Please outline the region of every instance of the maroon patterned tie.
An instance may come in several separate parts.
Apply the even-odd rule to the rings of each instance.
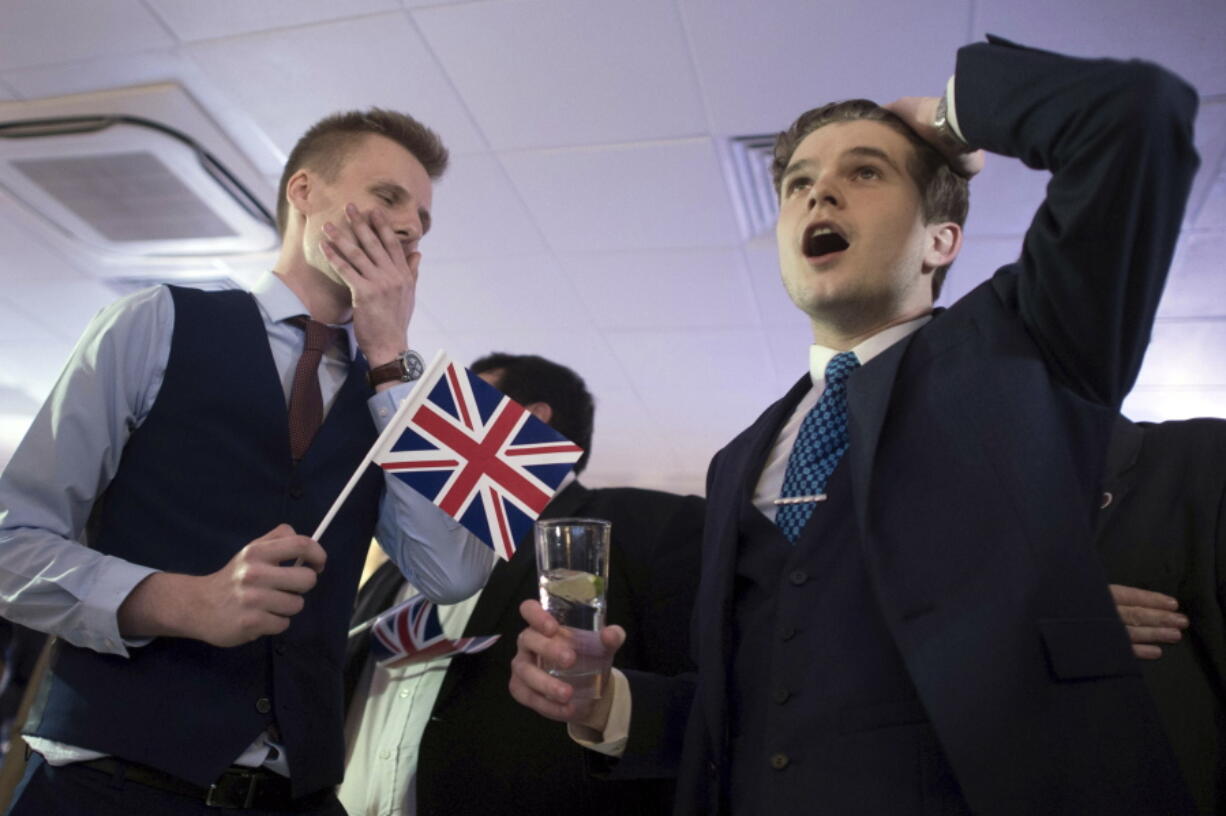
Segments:
[[[323,403],[318,376],[319,365],[324,351],[332,344],[336,342],[341,331],[303,315],[299,315],[286,321],[305,331],[305,345],[296,367],[289,403],[289,432],[292,458],[296,462],[303,457],[323,420]]]

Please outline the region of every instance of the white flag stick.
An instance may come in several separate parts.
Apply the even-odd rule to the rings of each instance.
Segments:
[[[443,350],[439,350],[411,392],[404,400],[355,471],[311,537],[318,542],[340,508],[375,457],[381,453],[393,441],[392,438],[404,428],[400,420],[423,401],[428,392],[424,385],[433,383],[437,378],[437,371],[446,364],[447,355]]]
[[[351,628],[348,633],[347,638],[352,638],[361,634],[371,628],[378,617],[378,614]]]

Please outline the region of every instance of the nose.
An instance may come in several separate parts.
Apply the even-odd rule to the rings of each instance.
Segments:
[[[841,195],[834,181],[823,173],[812,185],[809,190],[808,205],[809,209],[816,209],[822,205],[837,208],[841,205]]]

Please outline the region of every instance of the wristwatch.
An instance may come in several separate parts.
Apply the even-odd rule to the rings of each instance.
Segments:
[[[394,381],[410,382],[420,378],[424,372],[424,361],[420,354],[412,350],[406,350],[389,362],[370,369],[366,374],[368,383],[373,388],[383,383]]]
[[[932,124],[942,142],[955,152],[969,152],[970,148],[967,142],[958,135],[950,123],[948,117],[948,100],[947,95],[942,95],[937,104]]]

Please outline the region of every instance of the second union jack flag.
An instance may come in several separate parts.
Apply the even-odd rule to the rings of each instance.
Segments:
[[[390,667],[450,656],[456,654],[480,652],[491,646],[499,639],[499,635],[462,638],[454,641],[445,637],[436,605],[420,594],[378,615],[372,624],[371,652],[378,664]]]
[[[406,482],[466,527],[505,560],[513,555],[517,544],[554,495],[557,488],[584,451],[476,375],[439,353],[380,439],[373,461],[387,472]]]

